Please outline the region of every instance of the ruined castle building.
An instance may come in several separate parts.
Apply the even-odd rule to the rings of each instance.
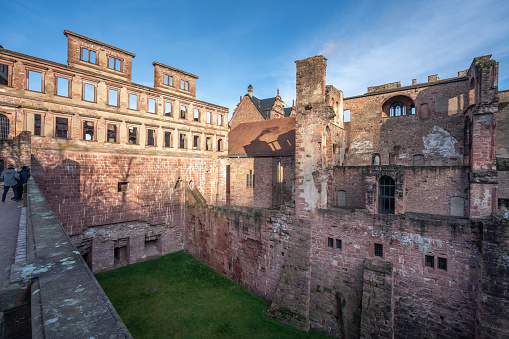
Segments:
[[[95,272],[100,271],[183,248],[184,197],[186,189],[197,188],[209,204],[225,204],[225,164],[228,147],[227,108],[196,99],[196,75],[154,61],[154,88],[148,87],[131,82],[133,53],[69,31],[64,31],[68,44],[68,66],[0,48],[0,139],[17,139],[20,146],[16,152],[11,141],[4,142],[0,156],[2,166],[11,160],[18,165],[31,165],[32,174],[59,220]]]
[[[29,164],[36,181],[56,216],[94,273],[184,249],[224,275],[271,302],[269,314],[306,332],[310,327],[337,338],[509,338],[509,224],[509,138],[509,91],[498,91],[498,63],[489,56],[476,57],[468,70],[459,72],[457,77],[443,80],[432,74],[425,82],[403,87],[399,82],[369,88],[365,95],[345,98],[340,90],[326,83],[327,61],[322,55],[296,61],[296,102],[287,115],[279,97],[260,100],[253,96],[252,85],[237,107],[227,130],[227,108],[194,99],[197,76],[154,61],[154,88],[131,83],[131,62],[134,54],[67,31],[69,65],[62,65],[0,48],[0,166],[12,160],[18,166]]]

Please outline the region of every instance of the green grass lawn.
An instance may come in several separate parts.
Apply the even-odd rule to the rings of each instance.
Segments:
[[[327,338],[318,332],[303,333],[290,326],[279,322],[265,315],[270,303],[214,271],[199,260],[184,252],[179,252],[153,260],[132,265],[96,275],[97,279],[134,338]]]

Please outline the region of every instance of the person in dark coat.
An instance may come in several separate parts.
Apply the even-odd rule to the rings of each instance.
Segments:
[[[1,202],[4,203],[8,191],[10,187],[12,187],[14,195],[15,200],[18,200],[17,189],[15,188],[17,184],[17,182],[20,178],[17,172],[14,168],[12,164],[10,164],[7,169],[2,172],[0,176],[0,182],[4,182],[4,191],[3,193]]]
[[[21,200],[22,199],[23,191],[23,186],[26,182],[27,184],[28,179],[30,176],[29,171],[27,166],[22,166],[22,169],[18,174],[20,178],[20,179],[17,184],[17,194],[18,200]],[[17,199],[12,198],[15,200]]]

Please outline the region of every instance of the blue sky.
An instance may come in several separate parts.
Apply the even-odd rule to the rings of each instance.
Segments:
[[[133,82],[153,86],[153,61],[158,61],[197,75],[197,99],[228,107],[231,114],[250,83],[254,88],[254,95],[260,98],[274,97],[278,88],[284,101],[290,104],[295,97],[295,61],[321,53],[328,59],[327,82],[342,90],[346,97],[366,93],[367,87],[398,81],[408,86],[414,78],[419,82],[427,82],[427,75],[438,74],[441,79],[457,76],[457,72],[469,68],[474,57],[489,54],[500,63],[499,74],[499,89],[509,89],[509,0],[460,1],[320,1],[168,1],[7,1],[2,1],[2,19],[0,23],[0,43],[4,48],[66,64],[66,39],[62,32],[66,29],[135,53],[133,64]]]

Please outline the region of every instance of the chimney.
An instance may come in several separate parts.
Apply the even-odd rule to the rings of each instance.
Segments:
[[[412,85],[416,85],[417,83],[417,79],[412,79]]]
[[[253,88],[251,84],[248,86],[248,94],[252,99],[253,93]]]

